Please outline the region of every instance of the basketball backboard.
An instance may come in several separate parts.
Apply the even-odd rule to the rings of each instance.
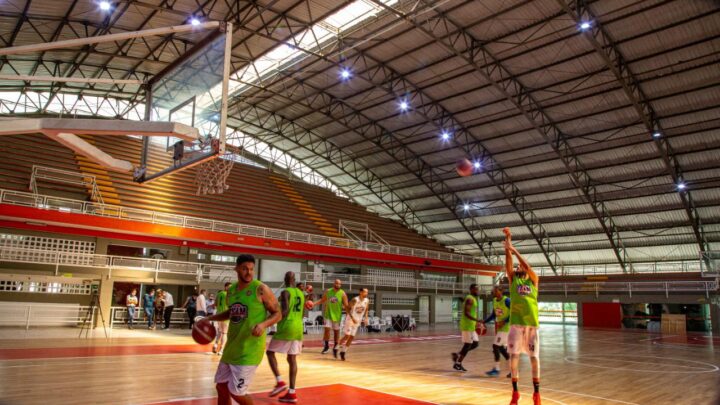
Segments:
[[[146,85],[146,120],[180,123],[197,129],[199,134],[198,139],[191,141],[175,137],[162,137],[144,138],[140,167],[134,174],[135,181],[144,182],[203,163],[224,153],[226,130],[228,90],[228,79],[230,72],[230,57],[232,41],[232,24],[223,24],[155,76]]]

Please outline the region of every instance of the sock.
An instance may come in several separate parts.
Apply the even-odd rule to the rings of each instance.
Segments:
[[[518,391],[517,385],[518,381],[518,379],[516,378],[512,378],[512,383],[513,391]]]
[[[295,389],[294,388],[290,388],[288,391],[288,393],[293,394],[295,393]]]
[[[499,371],[500,369],[500,364],[499,362],[495,362],[495,364],[494,369]]]
[[[282,382],[282,378],[279,374],[277,377],[276,375],[276,380],[278,383]]]
[[[324,341],[324,349],[328,349],[329,347],[329,341]]]
[[[534,392],[537,393],[539,393],[539,389],[540,385],[539,379],[535,379],[534,377],[533,382]]]

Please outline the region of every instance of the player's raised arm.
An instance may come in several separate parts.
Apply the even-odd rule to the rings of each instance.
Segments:
[[[313,302],[313,308],[326,302],[327,300],[328,293],[326,290],[325,292],[320,300]]]
[[[504,242],[505,254],[505,265],[506,275],[510,283],[512,283],[512,279],[514,274],[513,266],[513,262],[511,238],[511,232],[509,227],[506,227],[502,230],[506,237]]]
[[[518,258],[519,264],[522,268],[528,275],[528,276],[535,286],[537,288],[539,284],[539,278],[532,268],[532,267],[527,261],[519,252],[515,247],[511,247],[512,253]]]

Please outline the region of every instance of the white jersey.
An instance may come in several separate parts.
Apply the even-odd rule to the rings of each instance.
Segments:
[[[365,298],[361,300],[358,296],[351,301],[350,307],[351,306],[350,310],[353,315],[352,316],[358,323],[362,322],[365,313],[368,307],[369,303],[369,299]],[[352,323],[352,318],[351,321]]]

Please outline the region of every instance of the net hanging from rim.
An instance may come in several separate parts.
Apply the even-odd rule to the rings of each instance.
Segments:
[[[219,156],[216,158],[205,162],[199,165],[196,172],[195,183],[197,187],[196,195],[218,194],[222,194],[225,190],[229,189],[229,185],[225,183],[235,162],[230,158],[223,158]]]

